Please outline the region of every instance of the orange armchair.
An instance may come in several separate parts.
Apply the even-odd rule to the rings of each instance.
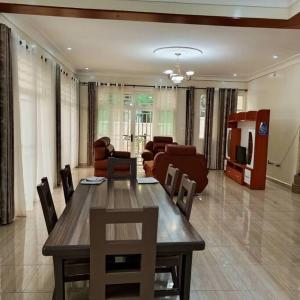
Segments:
[[[178,144],[173,142],[173,138],[172,137],[162,136],[154,136],[153,139],[153,141],[150,141],[146,143],[144,152],[142,154],[143,162],[153,160],[155,155],[160,152],[164,152],[165,150],[165,146],[168,144]]]
[[[200,154],[196,152],[196,147],[192,146],[172,145],[165,145],[165,152],[161,152],[156,154],[153,161],[144,161],[144,168],[147,177],[153,176],[163,185],[164,185],[167,169],[170,163],[179,169],[181,173],[178,182],[176,191],[178,192],[179,188],[179,184],[183,173],[188,175],[190,179],[196,181],[197,185],[196,191],[199,193],[202,192],[207,185],[208,181],[207,174],[208,176],[207,162],[204,155]]]
[[[122,151],[115,151],[114,147],[110,142],[110,138],[108,137],[103,137],[94,142],[94,175],[96,176],[103,177],[107,177],[107,171],[108,159],[109,157],[124,158],[130,158],[130,152]],[[130,171],[128,166],[121,165],[116,167],[116,171],[120,173],[129,173]]]

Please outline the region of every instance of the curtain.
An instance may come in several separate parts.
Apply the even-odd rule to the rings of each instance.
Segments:
[[[61,75],[61,137],[61,168],[66,165],[70,165],[72,169],[78,165],[78,151],[79,119],[78,113],[79,107],[78,82],[71,74],[67,72],[62,70]]]
[[[97,93],[97,89],[96,82],[89,82],[88,85],[88,131],[87,156],[88,165],[93,165],[94,158],[93,157],[93,153],[94,153],[93,149],[93,145],[95,137],[96,125],[96,113]]]
[[[193,144],[194,132],[194,116],[195,104],[194,100],[195,96],[195,91],[194,87],[190,87],[186,92],[186,119],[185,138],[185,144],[187,145],[191,145]]]
[[[124,96],[125,90],[123,86],[110,86],[104,85],[98,86],[97,101],[96,132],[95,139],[105,136],[110,137],[111,141],[115,148],[119,150],[125,150],[123,136],[126,132],[126,126],[130,125],[131,116],[127,106],[125,105],[124,100]]]
[[[12,222],[14,218],[14,154],[12,150],[14,146],[13,109],[13,97],[12,74],[12,64],[11,41],[11,30],[3,24],[0,24],[0,125],[0,135],[1,139],[0,144],[0,157],[1,161],[0,168],[0,223],[4,225]]]
[[[60,186],[61,180],[60,176],[61,162],[61,66],[58,64],[56,64],[55,75],[55,100],[56,108],[55,119],[56,125],[55,123],[56,137],[56,184]]]
[[[228,120],[228,116],[233,113],[236,112],[238,91],[237,89],[219,89],[219,122],[218,131],[217,146],[216,165],[216,169],[223,170],[224,168],[224,163],[226,143],[227,124]]]
[[[56,153],[57,145],[55,142],[59,135],[60,131],[56,132],[57,126],[57,111],[60,112],[60,104],[58,107],[57,90],[56,75],[60,69],[47,53],[37,46],[32,46],[27,41],[23,40],[14,32],[13,44],[14,78],[14,125],[15,145],[14,149],[15,161],[15,183],[18,187],[15,191],[16,216],[25,216],[27,210],[31,210],[37,197],[36,190],[36,186],[40,181],[41,177],[47,176],[51,186],[54,187],[57,181],[56,167],[56,161],[60,152]],[[72,111],[71,106],[67,113],[70,115],[68,129],[72,134],[76,135],[78,131],[75,126],[78,122],[77,117],[79,108],[77,107],[78,99],[78,92],[71,93],[72,89],[70,84],[70,91],[66,93],[70,96],[70,103],[75,103],[75,107],[77,111]],[[68,154],[68,163],[71,163],[71,158],[75,161],[78,155],[77,144],[75,149],[73,144],[78,143],[78,138],[70,139],[67,143],[71,150]]]
[[[154,99],[153,112],[153,136],[170,136],[175,139],[176,135],[175,128],[176,117],[177,99],[177,88],[159,87],[156,91]]]
[[[214,88],[207,88],[206,91],[206,103],[205,108],[206,106],[205,117],[205,122],[204,143],[204,154],[207,160],[207,163],[209,169],[211,165],[211,152],[212,140],[213,120],[214,99],[214,95],[215,91]]]

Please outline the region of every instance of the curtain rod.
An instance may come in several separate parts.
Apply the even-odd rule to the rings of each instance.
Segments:
[[[124,85],[119,84],[119,85],[114,83],[113,84],[109,84],[109,86],[116,86],[133,87],[137,87],[154,88],[163,87],[170,88],[174,88],[174,86],[156,85],[148,85],[130,84],[122,84]],[[85,86],[88,85],[88,82],[80,82],[80,84]],[[175,88],[182,89],[188,89],[191,87],[178,87],[178,86]],[[97,81],[97,84],[103,86],[107,86],[107,83],[98,83]],[[196,87],[193,88],[197,90],[206,89],[205,87],[202,88]],[[238,89],[238,91],[243,91],[247,92],[249,90],[245,89]]]

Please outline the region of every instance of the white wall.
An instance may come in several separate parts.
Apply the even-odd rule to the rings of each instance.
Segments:
[[[161,78],[160,76],[139,76],[139,75],[128,77],[105,74],[84,74],[79,76],[81,82],[96,81],[106,83],[116,83],[148,85],[171,85],[168,79]],[[80,164],[85,164],[87,161],[87,107],[88,99],[87,86],[81,86],[80,89],[80,131]],[[183,145],[185,141],[185,129],[186,107],[185,109],[186,101],[186,89],[178,89],[178,91],[176,121],[176,142]],[[198,88],[215,87],[216,89],[215,99],[218,100],[218,88],[239,88],[244,89],[247,87],[247,83],[237,82],[205,80],[200,81],[190,81],[182,85],[187,86],[193,86]],[[197,108],[199,108],[200,98],[201,93],[206,91],[197,89],[195,93],[195,111],[196,109],[195,118],[195,130],[197,125]],[[197,136],[195,136],[194,143],[197,147],[198,151],[202,152],[203,145],[201,141],[197,140]]]
[[[247,104],[247,110],[256,110],[265,108],[271,110],[268,159],[272,161],[279,162],[283,157],[290,145],[300,123],[300,62],[280,70],[270,75],[263,76],[248,83]],[[281,167],[269,166],[267,171],[267,175],[277,180],[281,181],[290,185],[293,180],[293,176],[296,172],[297,166],[298,139],[296,139],[286,159],[282,164]]]

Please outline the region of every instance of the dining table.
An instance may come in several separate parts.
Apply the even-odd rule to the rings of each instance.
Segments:
[[[99,185],[88,185],[79,183],[75,190],[71,199],[67,204],[65,208],[47,239],[42,250],[43,255],[53,257],[54,265],[55,288],[54,289],[54,299],[59,300],[65,299],[65,293],[63,273],[64,260],[87,258],[85,259],[89,259],[90,253],[90,226],[89,222],[90,208],[95,207],[113,209],[150,207],[155,206],[159,208],[159,212],[157,232],[157,256],[181,255],[180,280],[179,288],[167,289],[160,289],[155,291],[155,296],[179,295],[181,299],[187,300],[190,296],[191,272],[193,251],[205,250],[205,242],[193,226],[181,213],[177,206],[169,196],[160,183],[150,184],[140,184],[135,180],[106,180]],[[122,228],[110,230],[108,239],[117,240],[125,238],[135,239],[138,234],[138,229],[133,230],[131,225],[123,224]]]

